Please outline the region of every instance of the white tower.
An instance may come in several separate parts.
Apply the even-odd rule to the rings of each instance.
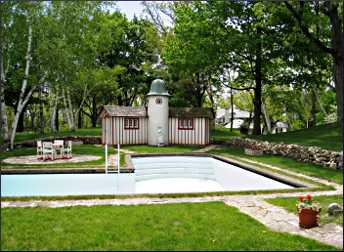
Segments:
[[[148,105],[148,144],[157,146],[164,145],[168,145],[168,120],[169,112],[168,99],[169,95],[165,87],[164,81],[158,78],[152,82],[151,86],[150,91],[147,95]]]

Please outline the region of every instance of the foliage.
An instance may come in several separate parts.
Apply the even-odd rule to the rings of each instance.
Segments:
[[[170,106],[210,107],[214,115],[219,106],[228,105],[222,95],[230,89],[235,92],[234,102],[237,107],[252,112],[256,129],[261,118],[266,128],[273,128],[277,121],[287,122],[291,129],[307,128],[335,121],[339,118],[336,114],[340,107],[335,105],[340,101],[340,84],[334,76],[333,66],[341,52],[332,40],[343,30],[341,19],[343,4],[337,1],[324,2],[300,1],[210,1],[155,3],[144,3],[148,18],[134,18],[130,20],[118,11],[108,12],[116,3],[105,1],[58,1],[33,3],[9,1],[1,2],[3,24],[0,28],[2,36],[1,45],[4,70],[4,95],[10,126],[15,116],[25,72],[29,24],[32,24],[32,57],[27,89],[23,94],[30,96],[18,119],[18,131],[29,129],[42,133],[46,130],[57,131],[59,123],[73,130],[87,126],[90,121],[93,128],[99,125],[98,116],[103,104],[116,104],[128,106],[145,104],[145,96],[153,79],[159,74],[166,82],[171,95]],[[170,28],[163,23],[161,14],[168,17],[171,24]],[[338,26],[336,32],[334,24],[336,14]],[[306,28],[315,39],[304,33]],[[30,88],[34,88],[33,94],[29,95]],[[161,55],[163,62],[157,64]],[[262,114],[261,105],[265,109]]]
[[[6,16],[3,28],[3,33],[8,34],[4,49],[6,75],[5,97],[6,105],[16,109],[25,67],[25,55],[27,47],[28,12],[32,21],[33,38],[32,47],[32,62],[28,82],[28,90],[32,87],[37,86],[19,118],[19,124],[23,125],[26,117],[32,117],[33,126],[36,122],[40,126],[32,128],[42,132],[47,125],[47,121],[51,120],[49,129],[56,131],[57,123],[63,119],[71,130],[75,130],[77,123],[80,128],[85,115],[91,119],[93,128],[96,126],[98,115],[102,105],[115,102],[130,105],[145,94],[152,79],[147,75],[147,71],[156,60],[155,49],[159,47],[159,40],[155,27],[147,20],[138,19],[128,20],[123,14],[116,12],[110,14],[105,10],[114,4],[110,2],[93,1],[71,2],[52,1],[54,2],[24,3],[19,2],[1,3],[1,8],[5,8]],[[10,121],[14,120],[9,112]],[[46,113],[43,108],[51,110]]]
[[[321,208],[318,202],[314,201],[311,195],[309,194],[305,195],[307,196],[299,196],[299,201],[296,205],[298,212],[300,212],[304,209],[307,209],[312,210],[318,212],[322,211],[321,210]]]

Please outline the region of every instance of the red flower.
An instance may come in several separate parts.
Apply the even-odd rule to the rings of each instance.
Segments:
[[[302,203],[304,200],[304,196],[299,196],[299,199]]]
[[[311,200],[312,198],[313,197],[309,194],[308,193],[306,197],[308,199],[306,200]]]

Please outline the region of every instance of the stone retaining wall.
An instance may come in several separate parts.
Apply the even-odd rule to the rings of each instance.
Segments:
[[[275,143],[271,143],[266,141],[262,141],[251,139],[237,138],[233,138],[225,143],[231,146],[245,148],[249,148],[257,150],[262,150],[266,154],[275,155],[279,155],[291,158],[300,161],[324,166],[332,168],[343,169],[343,153],[334,151],[326,150],[318,147],[310,146],[304,146],[295,144]]]

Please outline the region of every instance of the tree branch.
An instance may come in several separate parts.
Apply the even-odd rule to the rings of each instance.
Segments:
[[[225,83],[221,81],[224,86],[230,88],[234,90],[243,91],[253,90],[255,88],[253,87],[241,88],[237,88],[230,86],[232,85],[225,84]]]
[[[286,0],[284,2],[287,8],[293,15],[296,20],[297,20],[301,30],[304,35],[312,42],[316,45],[323,51],[332,55],[335,55],[336,53],[334,49],[326,46],[317,38],[309,31],[308,27],[305,26],[302,21],[302,15],[295,10],[292,6],[292,5]]]
[[[87,112],[82,109],[81,108],[81,112],[88,116],[90,118],[92,118],[91,114]]]

